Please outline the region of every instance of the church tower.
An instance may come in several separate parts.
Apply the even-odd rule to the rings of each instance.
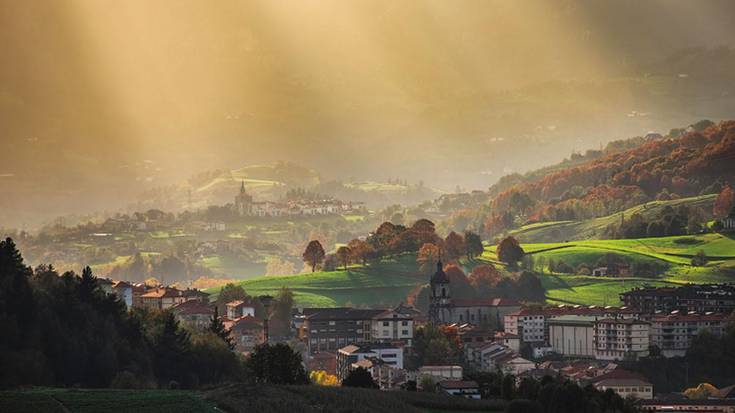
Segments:
[[[451,299],[449,278],[444,271],[442,263],[440,259],[437,264],[437,270],[430,280],[430,296],[429,319],[433,324],[442,324],[448,322],[450,318]]]
[[[245,189],[244,181],[242,181],[239,194],[235,198],[235,210],[238,215],[243,216],[251,215],[252,211],[252,196],[247,193]]]

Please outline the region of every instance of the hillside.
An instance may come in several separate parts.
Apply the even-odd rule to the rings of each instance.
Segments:
[[[676,208],[682,206],[686,206],[690,208],[699,208],[704,211],[711,211],[717,194],[699,196],[663,201],[652,201],[628,208],[618,213],[579,221],[570,220],[541,222],[524,225],[508,232],[521,242],[529,243],[552,242],[562,240],[580,240],[600,238],[607,236],[608,227],[618,225],[622,219],[631,217],[638,213],[644,220],[650,221],[659,216],[666,207]]]
[[[615,240],[592,240],[551,243],[521,244],[533,262],[532,267],[541,274],[541,280],[547,292],[547,302],[554,303],[597,305],[619,305],[619,294],[630,289],[647,285],[653,286],[674,285],[688,283],[714,283],[735,281],[735,239],[719,234],[706,234],[698,236],[686,236]],[[587,275],[578,275],[578,268],[582,263],[593,269],[600,260],[604,260],[612,253],[616,259],[626,263],[631,267],[631,275],[598,277]],[[550,262],[567,264],[574,269],[573,275],[549,270]],[[691,265],[691,259],[700,251],[704,251],[709,258],[707,265],[696,267]],[[481,259],[496,263],[495,247],[488,247]]]
[[[289,188],[306,187],[312,187],[320,182],[319,174],[315,171],[295,164],[283,162],[278,162],[271,165],[248,165],[235,169],[220,169],[201,172],[177,184],[164,187],[158,187],[147,190],[140,195],[135,206],[137,210],[143,210],[149,208],[178,211],[184,209],[205,208],[210,205],[221,205],[232,202],[234,196],[243,182],[246,188],[256,199],[271,200],[280,198]]]
[[[488,238],[514,230],[524,225],[580,221],[609,216],[641,205],[645,208],[657,205],[650,202],[675,200],[719,193],[726,186],[735,182],[735,121],[726,121],[716,124],[706,120],[698,122],[686,129],[672,129],[667,136],[654,135],[611,142],[604,149],[590,150],[583,154],[576,154],[563,162],[520,175],[512,174],[503,177],[487,191],[477,191],[470,194],[448,195],[434,202],[434,208],[450,216],[441,227],[461,232],[467,228],[482,229]],[[592,223],[592,228],[570,228],[565,234],[601,237],[594,229],[603,223]],[[711,219],[711,208],[707,208],[708,199],[704,199],[695,207],[701,207],[704,219]],[[563,234],[556,241],[565,239]]]
[[[648,201],[692,196],[717,192],[723,183],[732,181],[735,175],[735,120],[708,127],[700,132],[693,131],[678,137],[673,133],[666,138],[650,140],[635,148],[607,155],[579,165],[551,172],[542,176],[536,175],[499,193],[491,202],[492,209],[496,212],[513,209],[532,220],[543,221],[569,219],[583,219],[613,213]]]
[[[414,255],[403,255],[366,266],[352,266],[346,271],[319,272],[285,276],[265,276],[253,278],[239,282],[249,295],[275,294],[282,287],[287,287],[295,293],[296,306],[317,306],[330,307],[350,305],[359,306],[392,306],[405,301],[410,292],[418,286],[427,282],[428,278],[418,273]],[[216,295],[220,288],[215,288],[207,291]]]

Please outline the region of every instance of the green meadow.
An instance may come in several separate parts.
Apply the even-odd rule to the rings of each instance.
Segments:
[[[329,307],[349,305],[360,306],[394,305],[404,301],[412,290],[428,281],[428,277],[418,274],[414,255],[406,254],[366,266],[358,265],[351,266],[346,270],[308,273],[284,276],[262,276],[238,282],[249,295],[276,294],[283,286],[293,290],[297,306],[324,306]],[[216,294],[220,289],[213,289],[207,291]]]
[[[633,239],[572,241],[563,243],[547,243],[521,244],[525,252],[533,258],[537,271],[541,272],[542,282],[547,291],[547,301],[554,303],[582,304],[591,305],[619,305],[619,294],[633,288],[647,286],[659,286],[698,283],[730,282],[735,281],[735,239],[719,234],[702,234],[704,235]],[[614,254],[622,258],[631,266],[644,263],[654,264],[666,269],[660,275],[649,277],[642,277],[634,273],[626,276],[600,277],[551,273],[548,268],[549,261],[563,262],[575,268],[584,263],[593,268],[599,259],[603,258],[608,254]],[[698,267],[691,265],[691,260],[699,251],[703,251],[709,258],[706,265]],[[498,262],[494,245],[487,248],[481,259],[494,263]]]

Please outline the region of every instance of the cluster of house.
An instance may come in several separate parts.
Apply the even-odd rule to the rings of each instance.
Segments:
[[[143,283],[134,283],[126,281],[115,281],[108,279],[98,279],[98,283],[103,290],[111,294],[116,294],[119,299],[129,308],[145,308],[163,310],[171,308],[188,301],[208,302],[209,294],[196,289],[180,289],[168,286],[150,286]]]
[[[233,208],[235,212],[240,216],[273,217],[301,215],[326,215],[342,213],[351,211],[358,207],[361,203],[345,202],[334,199],[325,199],[317,200],[305,199],[293,200],[284,202],[262,201],[254,201],[252,196],[246,192],[244,182],[241,185],[240,192],[235,196]]]
[[[657,349],[663,357],[684,356],[696,335],[705,330],[715,335],[724,334],[729,316],[735,308],[735,287],[730,285],[689,285],[676,288],[645,288],[632,290],[621,295],[622,307],[571,306],[525,307],[510,299],[466,300],[452,299],[448,278],[439,264],[431,280],[429,313],[425,314],[413,307],[401,304],[391,309],[325,308],[294,309],[292,321],[293,332],[304,345],[304,360],[309,370],[324,370],[342,380],[355,368],[367,369],[381,389],[398,389],[413,380],[419,387],[430,382],[441,392],[471,398],[480,398],[479,386],[475,382],[464,380],[464,369],[480,372],[501,372],[514,375],[519,381],[526,377],[558,376],[603,390],[610,389],[622,396],[646,400],[640,408],[651,411],[665,411],[664,401],[653,400],[653,385],[644,377],[620,368],[615,362],[648,356],[651,349]],[[118,281],[102,287],[118,294],[129,306],[172,310],[181,322],[196,328],[207,328],[214,311],[206,293],[195,290],[180,290],[169,287],[147,287]],[[461,344],[461,365],[427,365],[410,372],[403,361],[413,352],[416,327],[427,324],[451,326]],[[230,331],[237,351],[247,354],[259,344],[269,341],[267,321],[255,317],[256,303],[268,307],[269,296],[253,298],[259,302],[234,301],[226,304],[226,313],[220,317]],[[735,400],[727,396],[702,405],[715,412],[735,412]],[[551,354],[562,356],[563,361],[535,361]],[[685,404],[695,401],[679,400]]]
[[[107,279],[99,279],[98,281],[102,289],[109,293],[115,293],[128,308],[145,308],[153,310],[171,310],[180,323],[194,329],[207,329],[214,315],[214,304],[209,302],[209,294],[196,289],[180,289],[169,286],[147,286],[141,283],[132,283],[125,281],[114,281]],[[241,301],[234,301],[226,304],[226,313],[219,316],[225,328],[229,330],[237,351],[244,354],[251,352],[256,345],[266,342],[268,333],[267,323],[255,317],[255,304]],[[259,300],[269,300],[268,296],[256,298]]]

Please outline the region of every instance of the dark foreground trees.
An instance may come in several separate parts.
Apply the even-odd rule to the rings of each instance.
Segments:
[[[183,330],[170,312],[154,312],[137,309],[128,313],[121,301],[103,291],[89,268],[85,268],[81,278],[71,271],[60,275],[50,266],[40,266],[33,271],[25,265],[12,240],[0,241],[0,382],[1,388],[29,385],[101,387],[111,386],[136,387],[178,386],[193,387],[202,384],[243,379],[244,365],[222,339],[209,332],[192,335]]]
[[[378,388],[378,386],[373,379],[369,371],[364,368],[360,367],[350,371],[347,376],[342,382],[342,386],[349,387],[374,388]]]
[[[257,346],[255,350],[246,362],[246,366],[256,383],[265,384],[308,384],[309,381],[303,366],[301,355],[293,350],[288,345],[281,343],[274,344],[276,345],[265,344]]]

